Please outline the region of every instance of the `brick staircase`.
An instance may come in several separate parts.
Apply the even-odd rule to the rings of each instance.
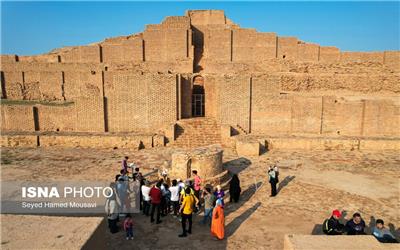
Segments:
[[[185,148],[192,148],[214,144],[221,144],[221,128],[214,119],[210,118],[200,117],[202,118],[194,118],[184,119],[177,122],[176,131],[175,129],[176,138],[173,144],[175,146]]]

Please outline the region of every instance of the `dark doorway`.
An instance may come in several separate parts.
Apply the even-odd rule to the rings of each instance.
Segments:
[[[203,78],[200,76],[196,76],[193,80],[192,102],[192,117],[204,117],[205,115],[205,94],[203,82]]]
[[[39,114],[38,109],[37,107],[33,107],[33,111],[34,125],[35,131],[39,131],[40,130],[39,121]]]

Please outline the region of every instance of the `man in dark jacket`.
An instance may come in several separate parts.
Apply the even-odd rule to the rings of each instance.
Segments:
[[[161,223],[160,216],[160,206],[162,197],[161,186],[161,182],[158,182],[155,186],[151,188],[149,195],[151,199],[151,223],[155,222],[154,221],[154,213],[156,209],[157,211],[157,219],[156,224],[157,224]]]
[[[323,226],[323,232],[328,235],[343,235],[344,225],[339,222],[339,220],[342,215],[340,211],[339,210],[335,210],[332,212],[332,216],[328,219],[324,221]]]
[[[350,220],[347,222],[345,228],[346,226],[347,235],[363,235],[366,233],[364,232],[365,226],[365,221],[362,219],[360,214],[358,213],[354,213],[353,216],[352,220]]]

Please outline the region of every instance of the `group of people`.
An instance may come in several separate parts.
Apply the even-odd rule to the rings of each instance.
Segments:
[[[343,224],[339,221],[343,214],[337,209],[332,212],[331,218],[325,220],[323,224],[323,232],[328,235],[340,235],[344,234],[351,235],[366,235],[365,231],[366,225],[359,212],[353,213],[352,219]],[[397,243],[396,239],[390,231],[386,228],[382,219],[377,219],[374,227],[371,231],[374,236],[376,237],[379,242],[386,243]]]
[[[107,199],[106,205],[106,209],[110,231],[114,233],[118,231],[117,223],[120,219],[120,217],[124,218],[123,223],[123,227],[126,233],[126,239],[133,239],[133,222],[131,214],[133,212],[132,208],[138,207],[144,216],[150,216],[150,222],[158,224],[162,223],[161,218],[170,215],[177,219],[181,222],[182,232],[177,236],[186,237],[192,233],[193,221],[193,215],[199,214],[203,211],[203,217],[199,223],[210,226],[211,234],[221,241],[225,236],[225,217],[224,212],[225,204],[224,200],[225,196],[225,192],[219,184],[214,190],[211,185],[204,185],[203,180],[194,169],[190,178],[184,181],[177,179],[170,181],[167,171],[163,170],[159,179],[151,186],[149,180],[146,180],[137,167],[133,170],[134,164],[128,164],[128,157],[125,157],[122,162],[122,168],[111,185],[115,191],[113,195]],[[343,214],[338,210],[334,210],[330,218],[325,220],[323,224],[323,232],[328,235],[360,235],[365,234],[365,222],[359,213],[354,213],[352,219],[343,224],[339,221]],[[382,243],[395,243],[397,241],[391,232],[385,227],[383,219],[378,219],[375,226],[372,230],[372,234]],[[276,164],[269,167],[267,173],[268,179],[271,186],[271,197],[277,196],[277,189],[276,187],[279,182],[279,170]],[[240,180],[235,173],[231,179],[229,185],[229,190],[230,202],[238,202],[241,194]],[[131,174],[128,170],[128,166],[132,168]]]
[[[118,228],[117,224],[123,217],[123,227],[126,232],[126,239],[133,239],[133,222],[131,214],[140,203],[142,198],[139,192],[134,190],[139,190],[139,187],[144,184],[145,180],[138,167],[133,170],[134,164],[127,165],[129,157],[125,156],[122,162],[122,167],[119,173],[115,177],[115,181],[109,184],[113,191],[106,201],[105,208],[108,218],[108,225],[111,233],[115,233],[118,232]],[[131,175],[129,176],[128,167],[132,167]]]
[[[219,239],[224,239],[224,197],[226,195],[219,184],[214,191],[209,185],[203,187],[203,182],[196,170],[193,170],[191,178],[185,181],[179,179],[175,179],[171,182],[167,175],[163,172],[162,176],[152,188],[147,181],[141,188],[141,194],[143,197],[143,215],[150,216],[150,222],[158,224],[162,222],[160,218],[170,214],[175,218],[179,218],[182,228],[182,233],[177,236],[182,237],[186,237],[192,233],[193,221],[193,215],[201,212],[204,205],[204,214],[201,223],[211,225],[211,233]],[[151,209],[150,215],[148,211],[149,206]],[[156,218],[153,217],[156,212]],[[238,197],[234,199],[238,200]]]
[[[214,188],[210,185],[204,185],[203,181],[196,170],[193,170],[190,178],[184,181],[180,179],[175,179],[171,181],[167,172],[163,170],[158,181],[152,184],[141,173],[139,168],[134,168],[134,164],[128,164],[128,157],[125,157],[122,162],[122,167],[119,174],[115,176],[115,181],[111,185],[115,193],[107,199],[106,206],[106,211],[108,215],[108,223],[110,232],[114,233],[118,231],[117,223],[123,218],[123,228],[125,231],[127,240],[133,239],[133,222],[131,213],[136,212],[133,209],[138,207],[143,215],[150,217],[150,223],[161,224],[162,222],[161,218],[170,215],[181,222],[182,232],[177,236],[186,237],[192,233],[193,221],[193,216],[203,212],[203,217],[199,223],[210,226],[211,234],[220,240],[224,239],[225,235],[224,229],[225,225],[225,219],[224,212],[225,204],[224,200],[225,196],[225,192],[219,184]],[[238,202],[241,192],[240,181],[236,173],[232,178],[229,185],[230,202]],[[130,174],[128,168],[133,168]]]

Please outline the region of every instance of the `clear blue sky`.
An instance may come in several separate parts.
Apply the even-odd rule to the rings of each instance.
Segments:
[[[400,2],[394,2],[184,2],[46,2],[2,2],[1,19],[1,54],[10,54],[29,55],[43,53],[62,46],[82,45],[103,40],[107,37],[126,35],[143,31],[146,24],[160,23],[165,16],[183,15],[186,9],[222,9],[231,20],[246,28],[255,28],[259,31],[270,32],[275,32],[280,36],[295,36],[306,42],[311,42],[326,46],[329,45],[336,46],[345,51],[368,51],[399,50],[399,22]]]

